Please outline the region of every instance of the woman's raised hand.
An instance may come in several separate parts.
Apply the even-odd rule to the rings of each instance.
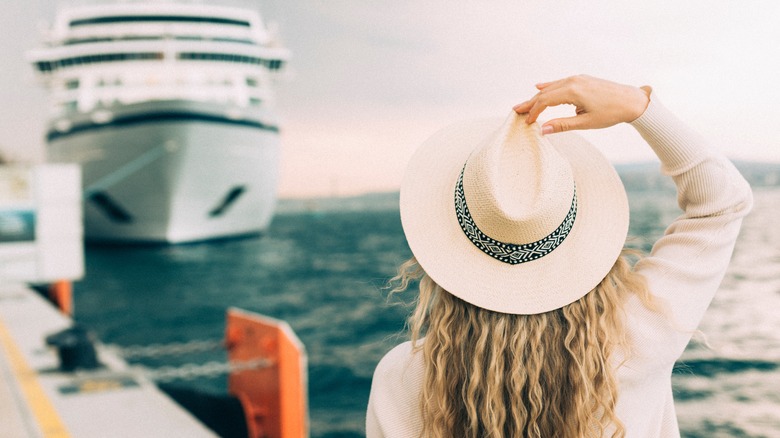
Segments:
[[[519,114],[527,113],[526,122],[533,123],[546,108],[563,104],[570,104],[576,106],[576,115],[569,117],[552,119],[543,124],[541,131],[545,134],[574,130],[605,128],[623,122],[630,122],[642,115],[649,103],[650,88],[629,86],[584,75],[578,75],[556,81],[537,84],[538,93],[531,99],[515,106],[514,110]]]

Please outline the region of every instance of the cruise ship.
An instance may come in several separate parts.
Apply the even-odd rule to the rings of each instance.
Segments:
[[[90,241],[180,243],[260,233],[269,225],[275,207],[280,143],[278,118],[274,106],[273,87],[290,55],[255,10],[191,3],[149,1],[90,5],[60,10],[44,37],[42,46],[30,51],[27,56],[50,95],[47,134],[47,161],[77,163],[82,166],[85,236]]]

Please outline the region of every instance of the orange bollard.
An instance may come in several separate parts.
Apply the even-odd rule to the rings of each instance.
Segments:
[[[72,284],[71,282],[64,280],[60,280],[49,285],[48,292],[49,298],[60,310],[64,314],[68,316],[73,316],[73,307]]]
[[[232,372],[228,379],[228,391],[240,400],[244,409],[250,438],[299,438],[308,436],[307,377],[307,362],[305,350],[303,345],[286,322],[231,307],[228,311],[225,343],[228,350],[228,356],[231,363],[237,363],[266,358],[270,362],[265,367]]]

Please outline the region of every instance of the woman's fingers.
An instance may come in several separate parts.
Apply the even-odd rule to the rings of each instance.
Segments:
[[[513,107],[513,109],[516,113],[521,114],[527,113],[533,105],[534,103],[534,99],[532,99],[519,104],[518,104]]]
[[[573,95],[564,87],[557,88],[548,88],[541,91],[532,99],[534,103],[528,111],[528,115],[526,119],[526,123],[532,123],[536,121],[538,117],[546,108],[566,104],[572,104],[577,105],[577,103],[573,101]]]
[[[650,89],[646,87],[642,89],[584,75],[578,75],[559,80],[537,84],[538,92],[533,98],[516,106],[514,110],[521,114],[526,113],[526,123],[535,123],[541,113],[548,108],[564,104],[570,104],[576,107],[575,116],[566,118],[554,119],[544,124],[543,133],[568,131],[574,129],[588,129],[605,128],[619,123],[633,121],[644,112],[649,102]]]
[[[566,78],[564,79],[536,84],[535,87],[540,90],[534,97],[520,104],[514,106],[513,109],[519,114],[528,113],[537,102],[542,95],[547,95],[547,93],[554,93],[547,100],[561,96],[564,92],[565,86],[570,82],[570,78]],[[547,106],[554,106],[559,104],[551,103],[546,101]],[[534,121],[530,121],[527,123],[531,123]]]
[[[560,86],[564,84],[571,79],[569,78],[563,78],[565,79],[561,79],[553,81],[539,83],[534,86],[539,90],[542,90],[548,88],[554,88]]]
[[[570,117],[560,118],[550,120],[544,123],[542,127],[542,133],[545,134],[557,133],[567,131],[579,129],[585,129],[591,121],[591,115],[587,113],[583,113],[578,115]]]

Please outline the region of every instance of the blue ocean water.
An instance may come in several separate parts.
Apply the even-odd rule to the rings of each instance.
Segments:
[[[87,277],[75,285],[77,319],[94,330],[104,342],[125,346],[219,338],[223,335],[225,309],[234,306],[287,320],[307,347],[309,358],[309,396],[312,438],[363,437],[364,414],[374,366],[385,352],[400,341],[408,308],[401,303],[389,304],[384,284],[401,262],[411,256],[402,234],[395,196],[339,201],[283,202],[268,232],[263,237],[168,247],[88,246],[86,251]],[[780,188],[756,189],[756,208],[748,218],[721,290],[702,324],[711,348],[695,343],[688,348],[673,379],[681,429],[685,437],[780,437],[780,321],[776,309],[780,308],[780,235],[772,212],[780,202]],[[674,194],[663,190],[630,193],[634,244],[647,249],[677,213]],[[225,359],[223,353],[216,351],[175,358],[139,361],[146,367]],[[226,392],[225,377],[188,380],[180,384],[211,392]]]

